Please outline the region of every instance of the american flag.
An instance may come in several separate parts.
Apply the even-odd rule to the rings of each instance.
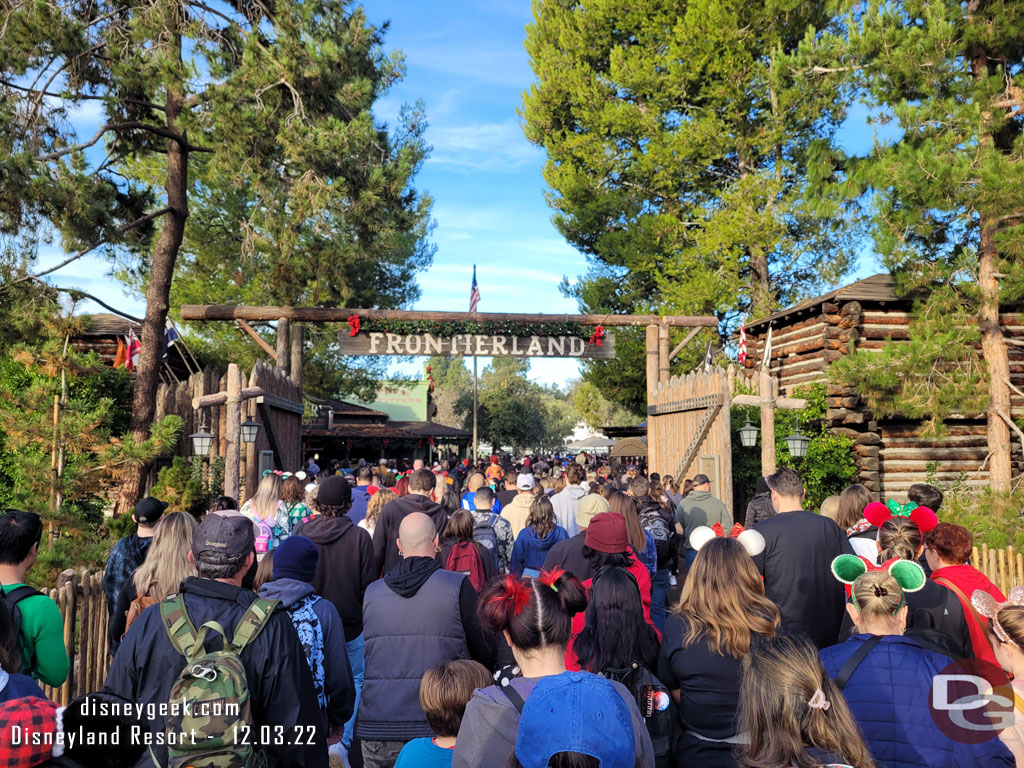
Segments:
[[[469,308],[469,312],[476,312],[481,297],[476,276],[476,268],[474,264]]]
[[[745,316],[741,321],[741,325],[739,339],[739,352],[738,359],[741,364],[744,363],[747,357],[747,349],[745,329]]]

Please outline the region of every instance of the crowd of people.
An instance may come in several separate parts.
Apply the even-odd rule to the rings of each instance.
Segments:
[[[617,469],[593,457],[492,457],[486,462],[449,459],[430,466],[334,462],[322,470],[312,458],[298,473],[268,472],[245,503],[220,496],[200,522],[149,497],[134,508],[135,532],[115,544],[104,578],[112,658],[103,690],[61,709],[46,701],[38,682],[59,686],[69,671],[57,604],[24,584],[43,533],[39,517],[10,509],[0,519],[0,763],[13,766],[348,766],[422,768],[749,766],[759,768],[987,766],[1024,766],[1014,687],[1024,668],[1024,587],[1004,595],[970,563],[971,532],[941,519],[942,492],[928,485],[913,486],[907,502],[882,504],[863,486],[853,485],[815,510],[805,510],[801,475],[786,467],[759,481],[740,525],[705,475],[675,479],[632,464]],[[936,709],[935,682],[956,675],[988,680],[989,689],[968,692],[1011,704],[998,730],[989,709],[974,719]],[[72,723],[126,743],[123,750],[104,750],[63,738]],[[23,724],[52,735],[42,746],[15,746],[9,736]]]

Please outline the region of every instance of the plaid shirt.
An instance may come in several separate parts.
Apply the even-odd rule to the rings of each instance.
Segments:
[[[57,705],[47,700],[33,697],[27,697],[10,700],[0,704],[0,768],[29,768],[44,763],[52,757],[53,743],[56,739],[56,719]],[[39,741],[52,743],[31,744],[34,735]],[[15,728],[18,728],[18,744],[14,745]]]

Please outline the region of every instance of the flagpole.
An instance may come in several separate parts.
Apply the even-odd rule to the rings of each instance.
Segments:
[[[477,373],[477,358],[474,354],[473,359],[473,455],[471,463],[475,463],[479,457],[478,446],[478,404]]]

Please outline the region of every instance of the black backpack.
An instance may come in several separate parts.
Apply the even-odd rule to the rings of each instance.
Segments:
[[[667,766],[671,750],[673,717],[673,703],[668,690],[643,662],[634,662],[631,666],[623,669],[610,668],[603,671],[604,676],[625,686],[633,696],[646,725],[652,742],[653,751],[657,767]]]
[[[8,626],[7,635],[1,641],[16,643],[20,653],[20,641],[22,617],[18,604],[25,599],[42,593],[28,585],[22,585],[8,592],[4,593],[0,602],[0,611],[3,615],[0,619],[0,626]],[[35,659],[26,659],[22,658],[20,669],[7,671],[29,674],[35,665]]]
[[[647,503],[639,511],[639,519],[644,530],[650,533],[655,542],[658,561],[664,562],[671,555],[673,532],[672,527],[663,515],[660,507],[653,503]]]

